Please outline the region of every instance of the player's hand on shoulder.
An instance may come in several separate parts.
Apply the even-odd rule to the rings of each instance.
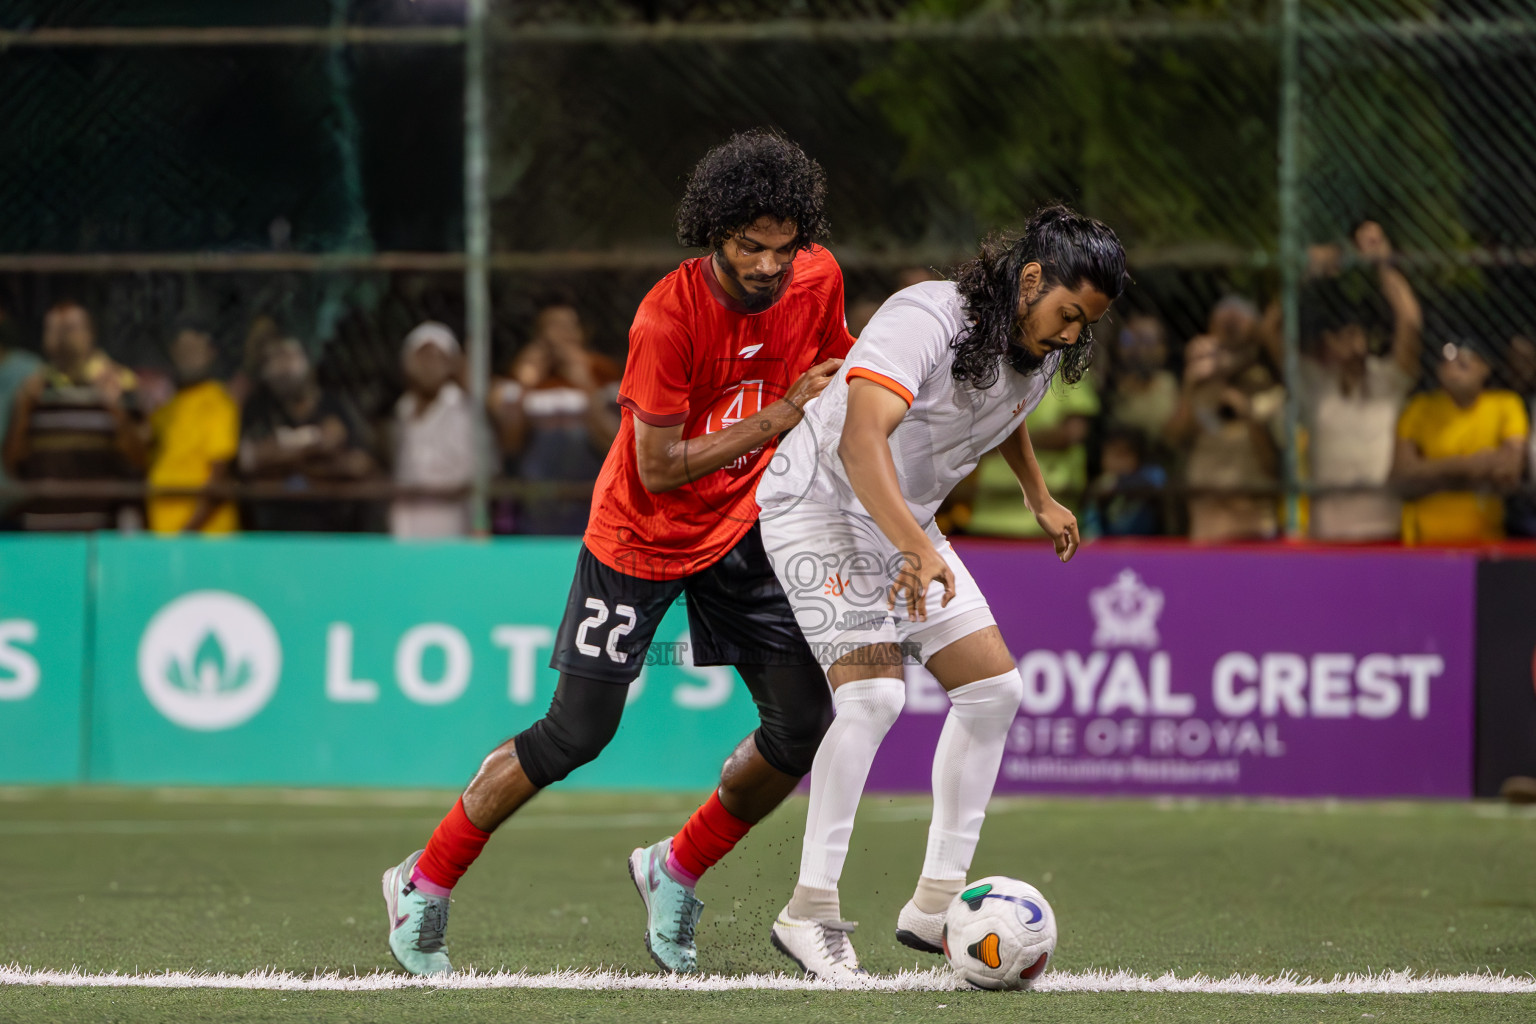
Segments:
[[[1049,499],[1035,514],[1037,522],[1053,541],[1056,553],[1061,562],[1066,563],[1073,557],[1081,543],[1078,525],[1074,513],[1053,499]]]
[[[946,606],[955,597],[955,578],[953,572],[930,543],[923,551],[904,552],[888,597],[888,608],[894,611],[898,603],[904,604],[907,617],[913,621],[926,621],[926,595],[931,584],[936,580],[942,582],[944,589],[940,607]]]
[[[815,365],[803,373],[791,386],[785,395],[785,399],[803,413],[806,403],[817,396],[830,384],[843,363],[842,359],[832,358]]]

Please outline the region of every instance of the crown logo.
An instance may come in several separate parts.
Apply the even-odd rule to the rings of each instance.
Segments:
[[[1092,643],[1096,647],[1132,647],[1155,648],[1160,642],[1156,621],[1164,606],[1165,600],[1161,590],[1147,586],[1132,569],[1122,570],[1111,585],[1090,591],[1088,604],[1096,622]]]

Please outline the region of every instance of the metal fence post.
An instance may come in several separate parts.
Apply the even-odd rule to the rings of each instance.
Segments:
[[[1300,354],[1299,290],[1302,258],[1300,236],[1298,137],[1300,128],[1299,37],[1300,0],[1283,0],[1281,31],[1279,150],[1279,255],[1281,274],[1281,317],[1286,388],[1285,415],[1285,461],[1286,533],[1292,536],[1300,534],[1301,454],[1298,442],[1301,377]]]
[[[489,528],[488,489],[492,469],[491,456],[494,449],[485,413],[489,378],[491,337],[489,281],[489,216],[487,186],[488,157],[487,152],[486,70],[487,0],[468,0],[466,9],[464,174],[466,342],[471,400],[476,411],[478,457],[472,491],[474,532],[484,534]]]

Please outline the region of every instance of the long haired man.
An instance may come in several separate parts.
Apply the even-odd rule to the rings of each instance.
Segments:
[[[918,283],[891,296],[862,331],[835,382],[807,408],[805,421],[787,438],[758,489],[764,543],[801,625],[826,665],[837,715],[815,758],[799,885],[772,928],[772,942],[810,974],[831,980],[854,979],[861,971],[840,911],[838,887],[859,800],[877,749],[904,705],[903,662],[911,655],[925,664],[946,690],[952,703],[933,758],[933,816],[922,873],[897,922],[897,939],[919,950],[940,953],[945,908],[964,885],[1023,683],[983,595],[933,520],[940,503],[988,451],[999,447],[1021,486],[1023,499],[1066,562],[1080,545],[1076,520],[1046,490],[1024,421],[1056,376],[1067,386],[1079,382],[1092,356],[1091,328],[1123,290],[1125,251],[1110,228],[1059,205],[1037,212],[1018,238],[991,240],[952,282]]]

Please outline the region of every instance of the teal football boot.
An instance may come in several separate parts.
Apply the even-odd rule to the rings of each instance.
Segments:
[[[445,941],[450,899],[421,892],[411,881],[412,871],[424,851],[416,851],[400,864],[385,872],[382,879],[383,892],[389,919],[388,945],[394,957],[406,971],[414,975],[444,975],[452,972]]]
[[[676,973],[697,972],[696,928],[704,905],[696,896],[693,889],[678,882],[666,872],[664,866],[670,851],[671,838],[651,846],[634,850],[628,861],[630,875],[646,907],[648,919],[645,941],[652,958],[665,970]]]

